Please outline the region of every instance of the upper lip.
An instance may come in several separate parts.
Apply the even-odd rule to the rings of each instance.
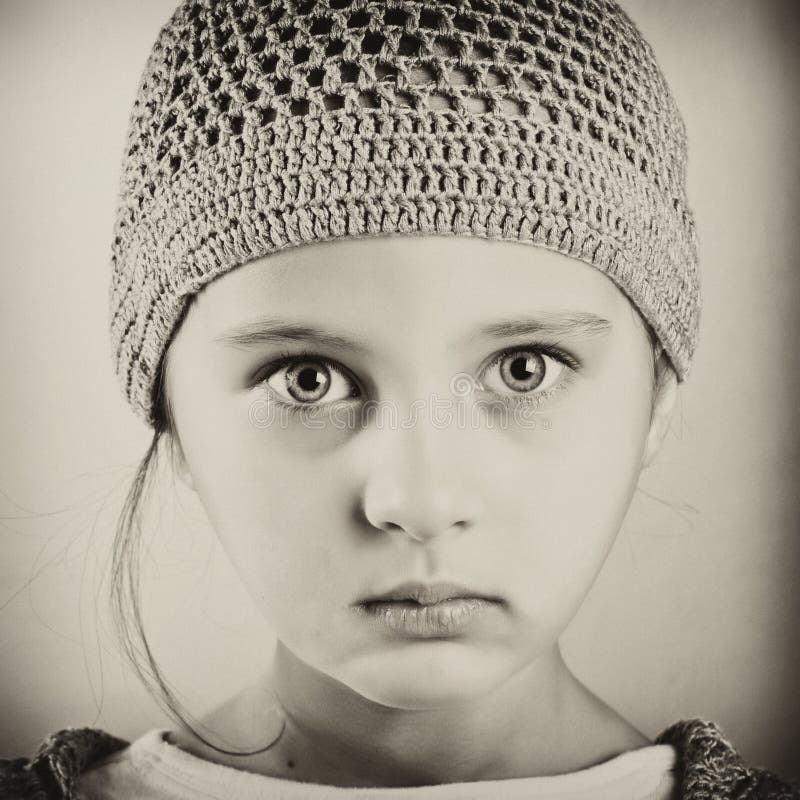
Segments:
[[[407,582],[398,585],[381,594],[370,596],[361,601],[362,603],[394,601],[414,601],[422,605],[430,605],[450,599],[463,598],[475,598],[498,601],[498,598],[455,583],[445,582],[430,583],[414,582]]]

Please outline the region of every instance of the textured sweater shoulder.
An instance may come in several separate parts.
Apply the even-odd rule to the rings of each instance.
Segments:
[[[676,797],[682,800],[795,800],[800,800],[800,784],[783,781],[769,771],[746,765],[733,746],[714,723],[695,719],[678,722],[660,734],[654,743],[673,745],[677,755],[675,768],[677,792]],[[79,776],[109,756],[128,746],[129,742],[93,728],[69,728],[50,735],[41,745],[34,757],[0,760],[0,799],[5,800],[73,800]]]

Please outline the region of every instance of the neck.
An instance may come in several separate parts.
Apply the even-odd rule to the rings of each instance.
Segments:
[[[305,664],[279,642],[272,669],[258,690],[232,699],[204,720],[208,730],[226,732],[233,741],[262,742],[277,738],[275,745],[253,756],[228,756],[208,747],[184,729],[173,736],[173,742],[202,758],[272,776],[339,786],[413,786],[562,774],[593,766],[628,750],[647,745],[649,741],[594,695],[571,674],[557,647],[522,669],[488,694],[445,708],[414,710],[391,708],[372,701]]]

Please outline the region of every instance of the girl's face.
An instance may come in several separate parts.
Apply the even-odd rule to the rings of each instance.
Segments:
[[[520,243],[445,236],[405,236],[342,240],[293,248],[238,268],[215,280],[197,295],[168,352],[167,391],[182,452],[184,476],[197,492],[228,554],[253,598],[285,647],[303,662],[373,700],[402,709],[432,707],[487,692],[552,648],[591,586],[617,534],[643,463],[654,445],[652,350],[643,325],[626,297],[597,269],[562,255]],[[407,582],[458,584],[469,598],[431,606],[436,595],[373,605],[368,602]]]

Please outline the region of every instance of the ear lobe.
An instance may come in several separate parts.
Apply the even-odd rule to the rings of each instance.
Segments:
[[[650,427],[644,449],[641,464],[643,469],[651,463],[660,448],[670,424],[677,396],[678,385],[676,373],[666,362],[658,365],[659,373],[654,393]]]

